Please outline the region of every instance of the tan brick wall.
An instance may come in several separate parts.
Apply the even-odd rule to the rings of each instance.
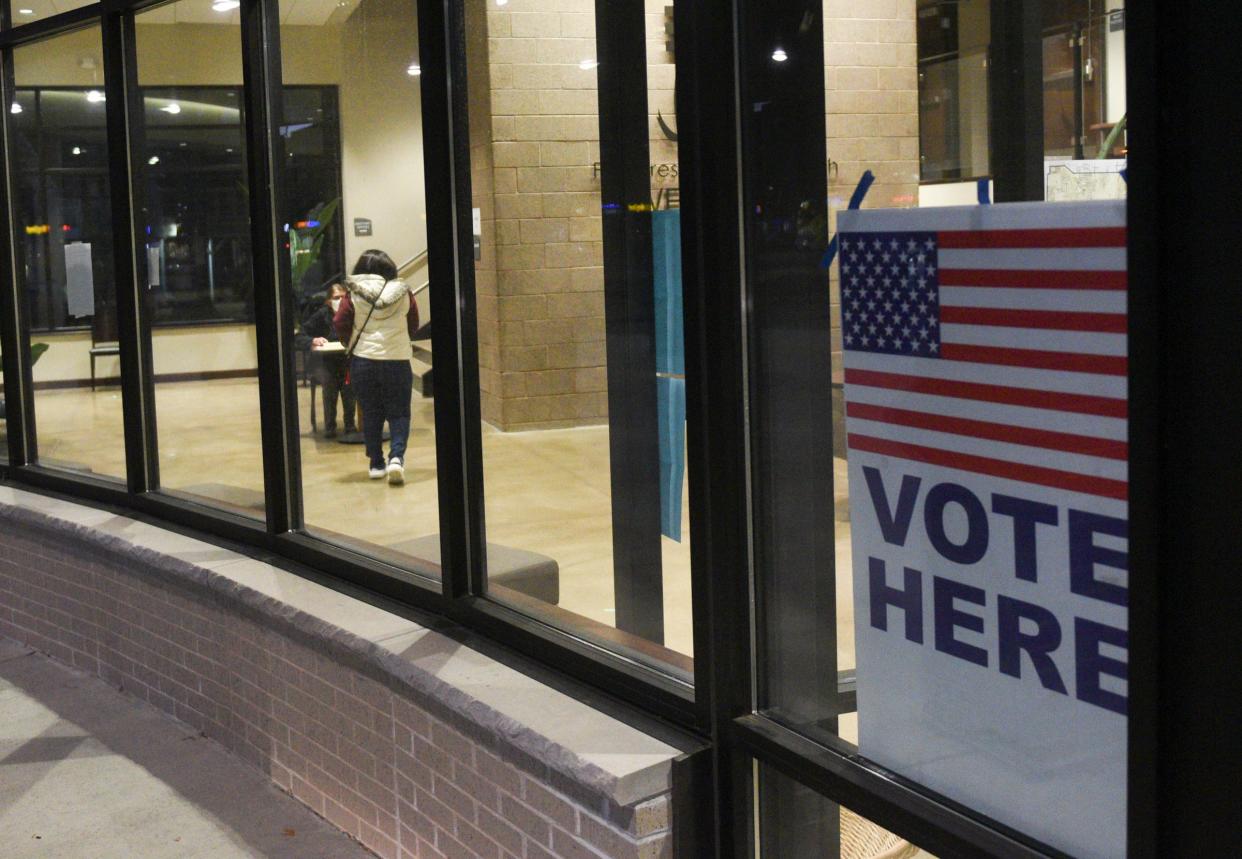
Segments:
[[[667,793],[626,807],[550,771],[545,764],[481,736],[464,717],[329,643],[245,611],[216,592],[201,592],[147,556],[145,561],[3,512],[0,542],[0,636],[15,639],[104,679],[198,729],[268,775],[285,791],[386,859],[481,857],[488,859],[575,859],[605,856],[626,859],[660,859],[671,855],[671,807]]]

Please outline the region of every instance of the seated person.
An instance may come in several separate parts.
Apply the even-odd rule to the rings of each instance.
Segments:
[[[351,387],[347,382],[347,366],[345,351],[318,352],[312,351],[331,342],[338,342],[338,336],[332,320],[346,292],[341,283],[332,284],[323,303],[313,308],[303,322],[295,343],[299,348],[310,349],[315,358],[314,371],[319,382],[323,387],[323,400],[325,437],[334,438],[337,434],[336,424],[338,395],[343,406],[344,414],[344,433],[355,433],[355,398]]]

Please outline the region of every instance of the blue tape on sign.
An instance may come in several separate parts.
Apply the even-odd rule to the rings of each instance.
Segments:
[[[1120,170],[1120,175],[1124,182],[1128,183],[1128,168]]]
[[[991,203],[988,178],[982,178],[977,181],[977,197],[979,205],[990,205]]]
[[[875,180],[875,175],[868,169],[862,176],[852,195],[848,205],[848,210],[857,210],[861,205],[869,189]],[[838,236],[834,235],[831,239],[827,249],[821,261],[821,268],[828,269],[831,265],[838,251],[839,243]]]
[[[660,514],[662,534],[679,543],[682,538],[683,491],[685,467],[686,392],[684,379],[663,377],[656,380],[658,409],[660,464]]]

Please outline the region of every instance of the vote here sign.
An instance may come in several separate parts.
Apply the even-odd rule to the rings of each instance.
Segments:
[[[1127,630],[1127,382],[1125,204],[1112,201],[846,212],[840,215],[841,306],[851,513],[860,751],[869,759],[1077,857],[1115,857],[1124,853],[1126,794]]]

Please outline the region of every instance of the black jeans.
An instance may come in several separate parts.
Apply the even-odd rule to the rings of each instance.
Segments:
[[[319,365],[316,369],[318,381],[323,388],[323,409],[325,429],[334,429],[336,424],[338,396],[343,407],[345,432],[352,432],[355,428],[355,396],[352,388],[347,382],[347,362],[343,353],[318,354]]]
[[[385,465],[382,444],[383,424],[387,421],[390,433],[389,458],[404,458],[410,426],[410,409],[413,373],[408,360],[375,360],[354,356],[350,370],[350,381],[363,412],[363,431],[366,451],[371,467],[381,468]]]

